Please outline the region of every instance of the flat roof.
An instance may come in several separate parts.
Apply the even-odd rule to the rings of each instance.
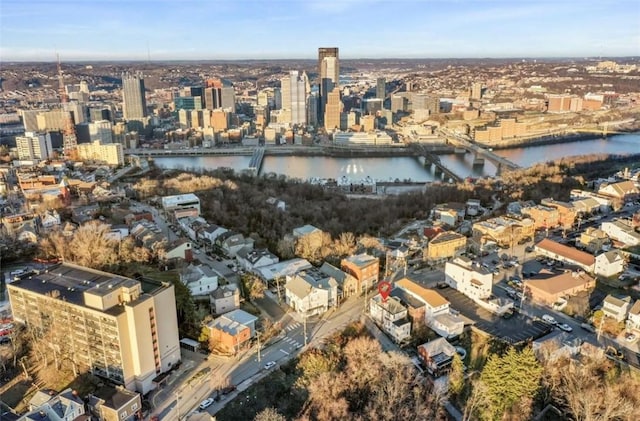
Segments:
[[[164,287],[161,283],[151,280],[143,280],[139,281],[129,278],[67,263],[63,263],[49,266],[37,273],[26,276],[9,284],[10,288],[19,288],[42,295],[56,296],[61,300],[81,306],[85,306],[84,297],[85,291],[93,294],[102,295],[113,291],[114,286],[118,287],[125,286],[134,286],[140,282],[144,293],[151,294]],[[113,309],[106,309],[104,313],[114,314]],[[122,306],[116,306],[120,311]],[[87,307],[96,310],[101,311],[92,307]],[[108,285],[113,285],[109,289]]]

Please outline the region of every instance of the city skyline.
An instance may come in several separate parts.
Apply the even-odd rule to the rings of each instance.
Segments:
[[[102,2],[70,0],[56,1],[34,0],[27,7],[23,1],[5,0],[0,7],[0,59],[4,61],[49,61],[57,50],[64,60],[139,60],[308,59],[314,58],[318,47],[335,45],[341,49],[341,58],[463,58],[640,56],[640,5],[632,0],[584,1],[569,0],[557,3],[547,0],[522,2],[466,0],[447,2],[439,0],[406,0],[392,3],[373,0],[278,1],[265,3],[252,0],[207,2],[196,0],[175,4],[164,0],[127,2],[119,1]]]

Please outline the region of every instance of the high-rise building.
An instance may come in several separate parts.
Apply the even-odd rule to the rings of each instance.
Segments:
[[[16,143],[19,159],[24,160],[31,160],[36,159],[45,160],[52,157],[53,150],[50,135],[41,133],[26,132],[24,136],[16,136]]]
[[[147,117],[147,112],[144,80],[141,73],[132,74],[130,73],[123,73],[122,78],[123,88],[123,114],[125,120],[141,120]]]
[[[91,142],[98,141],[104,144],[112,143],[113,141],[112,125],[110,121],[105,120],[93,122],[88,124],[90,140]]]
[[[378,112],[382,110],[383,99],[378,98],[367,98],[362,100],[361,105],[362,115],[373,115],[375,116]]]
[[[318,48],[318,67],[320,96],[320,120],[323,120],[329,93],[332,92],[334,87],[339,87],[339,49],[334,47],[329,48]]]
[[[471,99],[481,99],[482,97],[483,90],[483,86],[481,82],[476,82],[472,84],[471,89]]]
[[[206,109],[210,110],[214,110],[222,106],[221,88],[215,87],[207,87],[204,91],[204,105]]]
[[[19,114],[22,120],[25,132],[34,132],[39,130],[37,116],[42,111],[38,110],[19,110]]]
[[[339,128],[341,124],[340,115],[342,111],[342,104],[340,98],[340,92],[337,87],[327,94],[327,102],[325,107],[324,118],[324,126],[327,131],[330,131]]]
[[[47,132],[50,131],[64,131],[66,127],[67,123],[67,119],[73,120],[71,112],[60,109],[54,110],[46,111],[38,113],[36,117],[37,125],[37,131]]]
[[[386,79],[383,77],[378,77],[376,81],[376,98],[381,99],[384,101],[386,93]]]
[[[319,101],[318,92],[313,92],[308,95],[307,100],[307,120],[308,124],[316,126],[318,125]]]
[[[38,341],[44,341],[63,358],[67,358],[75,364],[78,370],[86,369],[111,381],[144,394],[153,389],[153,381],[159,374],[167,372],[180,361],[178,326],[173,285],[145,279],[140,281],[63,262],[37,274],[30,275],[6,285],[8,292],[14,319],[42,333]]]
[[[235,90],[233,86],[224,86],[221,90],[221,108],[226,109],[230,109],[235,113]]]
[[[79,159],[82,160],[102,162],[108,165],[117,166],[124,165],[125,161],[124,160],[123,145],[120,143],[103,144],[98,140],[93,142],[80,144],[77,147],[77,154]]]
[[[282,109],[289,110],[291,111],[291,124],[306,124],[307,120],[306,110],[306,106],[308,82],[308,78],[305,71],[301,74],[297,71],[290,71],[289,75],[281,79]]]

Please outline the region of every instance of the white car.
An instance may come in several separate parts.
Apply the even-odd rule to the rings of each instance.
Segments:
[[[556,320],[551,316],[546,314],[545,314],[540,318],[546,322],[551,324],[555,326],[556,325],[558,324]]]
[[[277,364],[273,361],[269,361],[271,362],[267,362],[264,366],[264,369],[267,370],[268,370],[275,366]]]
[[[199,406],[200,409],[203,410],[207,408],[213,404],[214,400],[215,399],[209,398],[208,398],[201,402],[201,403]]]
[[[572,327],[567,324],[563,323],[564,324],[558,324],[557,327],[562,330],[566,332],[572,332]]]

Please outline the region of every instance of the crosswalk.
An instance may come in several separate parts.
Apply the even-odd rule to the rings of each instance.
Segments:
[[[295,322],[290,324],[284,329],[290,332],[296,329],[301,326],[301,324],[297,322]]]
[[[288,337],[286,337],[282,340],[285,342],[290,345],[291,345],[296,348],[298,348],[301,344],[297,341],[292,338]]]

